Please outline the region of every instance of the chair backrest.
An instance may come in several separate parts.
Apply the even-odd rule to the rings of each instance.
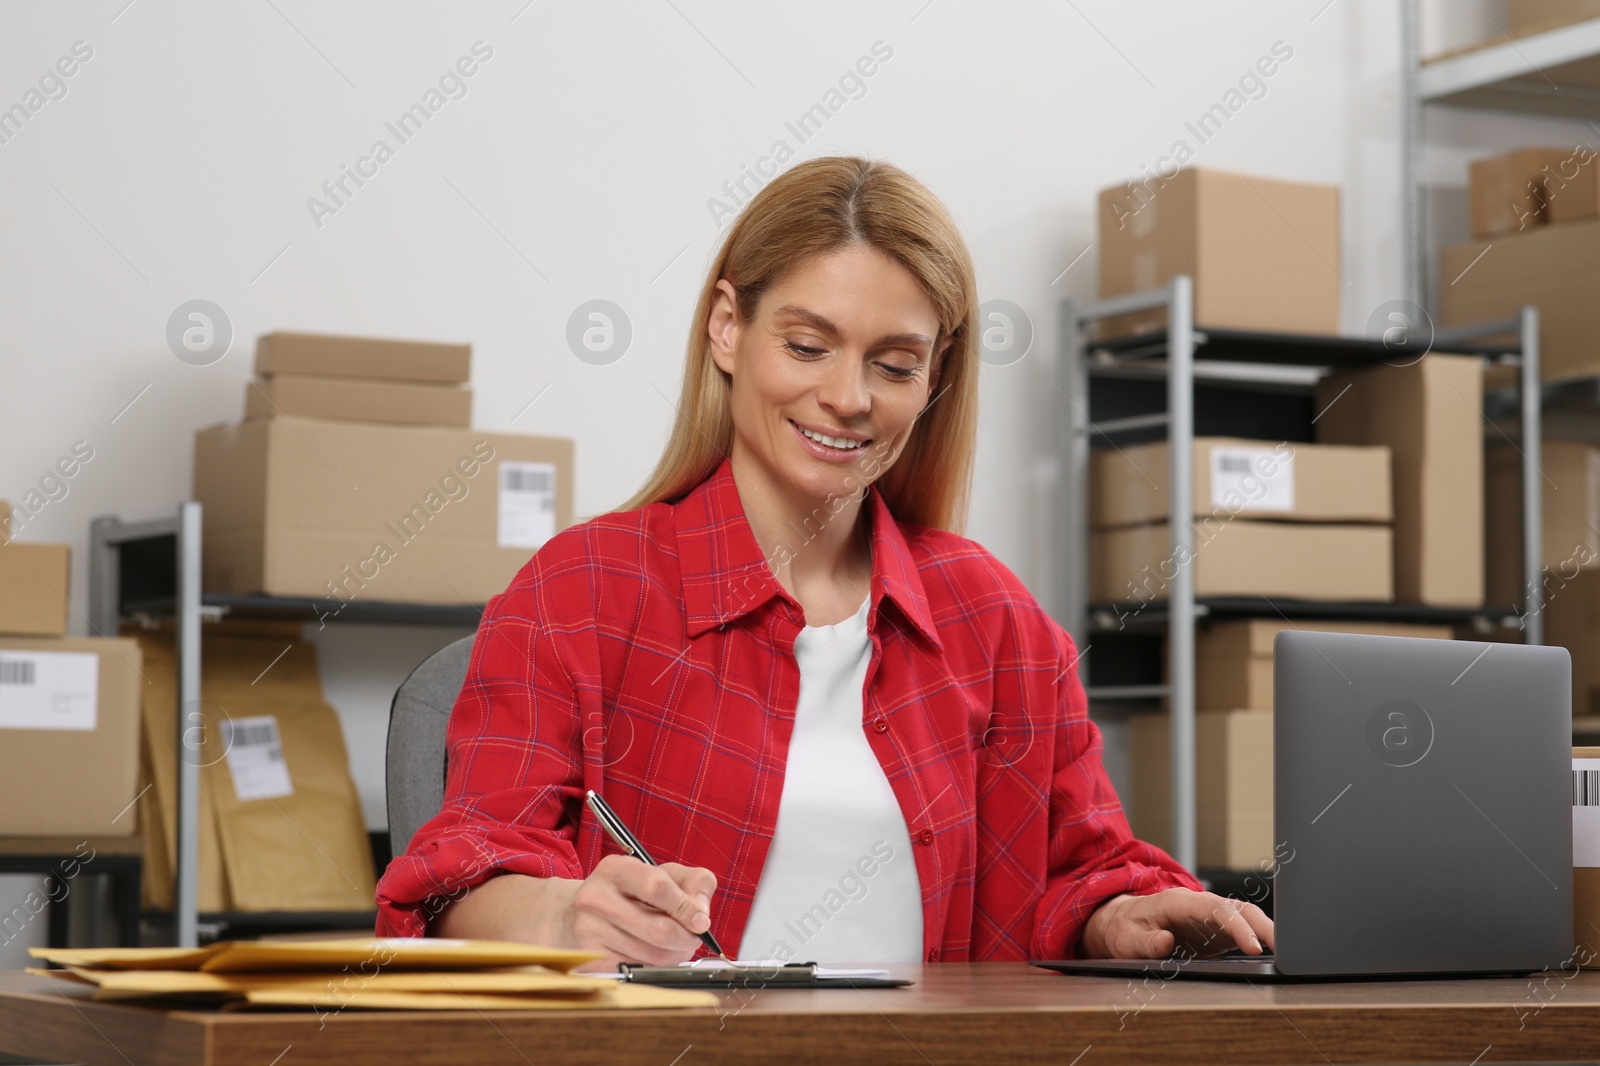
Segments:
[[[386,753],[386,800],[392,855],[403,855],[417,829],[441,811],[446,777],[446,735],[449,716],[465,678],[474,638],[470,635],[453,642],[421,662],[398,688],[392,701]]]

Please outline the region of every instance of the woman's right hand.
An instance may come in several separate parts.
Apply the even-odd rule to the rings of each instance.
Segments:
[[[587,879],[539,878],[505,872],[474,887],[439,913],[430,932],[442,937],[515,940],[562,948],[601,951],[605,957],[584,968],[613,968],[621,961],[669,966],[690,958],[701,944],[697,934],[709,928],[709,905],[718,883],[710,870],[673,863],[653,867],[628,855],[612,854],[601,859]]]
[[[697,935],[709,929],[710,900],[717,887],[715,875],[706,869],[674,863],[651,866],[630,856],[614,854],[602,858],[588,878],[578,881],[563,915],[570,946],[607,952],[605,963],[640,962],[655,965],[672,965],[690,958],[702,943]]]

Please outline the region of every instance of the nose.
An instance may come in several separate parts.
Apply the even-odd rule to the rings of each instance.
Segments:
[[[846,357],[834,360],[817,388],[817,397],[819,404],[843,420],[860,415],[871,409],[871,395],[865,380],[865,360],[860,358]]]

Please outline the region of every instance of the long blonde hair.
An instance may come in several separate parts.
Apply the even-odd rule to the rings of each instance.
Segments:
[[[729,377],[713,361],[707,326],[719,279],[727,278],[736,289],[739,318],[750,321],[762,296],[781,276],[814,257],[852,245],[869,245],[897,261],[915,277],[934,305],[941,325],[934,356],[947,337],[953,341],[942,357],[936,387],[896,462],[874,482],[897,520],[961,532],[965,522],[976,443],[977,399],[977,308],[975,275],[967,247],[944,205],[912,175],[890,164],[854,157],[825,157],[797,164],[762,188],[734,221],[704,284],[691,325],[677,418],[663,455],[642,489],[622,507],[623,511],[680,498],[711,475],[731,448],[733,437]]]

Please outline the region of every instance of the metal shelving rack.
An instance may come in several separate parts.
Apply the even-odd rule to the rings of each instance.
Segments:
[[[177,784],[174,933],[177,946],[196,947],[202,920],[290,931],[323,927],[346,928],[354,915],[285,913],[201,915],[198,910],[199,761],[192,756],[191,734],[204,725],[200,718],[200,630],[203,617],[222,617],[314,621],[331,616],[345,622],[476,627],[483,609],[480,605],[445,606],[357,601],[339,605],[310,598],[205,594],[201,587],[202,508],[198,502],[185,502],[173,516],[128,524],[115,516],[99,516],[91,522],[89,570],[91,632],[109,636],[118,633],[123,621],[138,615],[176,619],[178,702],[174,743],[177,756]]]
[[[1403,229],[1406,239],[1405,279],[1410,301],[1422,306],[1426,289],[1426,249],[1421,172],[1422,130],[1426,106],[1435,105],[1593,119],[1600,118],[1600,18],[1581,22],[1424,62],[1420,53],[1419,0],[1405,0],[1401,7],[1402,79],[1401,142],[1401,175],[1403,195]]]
[[[1422,168],[1425,117],[1430,106],[1584,119],[1594,130],[1600,115],[1600,19],[1590,19],[1424,61],[1420,41],[1420,0],[1403,0],[1401,7],[1402,92],[1400,174],[1403,192],[1404,278],[1408,298],[1420,307],[1426,300],[1429,276]],[[1600,444],[1600,377],[1544,383],[1538,405],[1544,413],[1543,426],[1554,437]],[[1516,434],[1518,402],[1503,393],[1486,396],[1485,410],[1501,432]],[[1591,734],[1596,720],[1588,719]]]
[[[1520,366],[1517,403],[1524,459],[1523,512],[1526,642],[1543,642],[1539,584],[1542,492],[1538,470],[1540,433],[1538,312],[1530,306],[1516,318],[1438,333],[1430,345],[1365,338],[1302,335],[1196,328],[1191,277],[1178,276],[1162,289],[1060,307],[1058,387],[1068,402],[1059,443],[1063,486],[1060,515],[1065,554],[1060,594],[1065,624],[1080,649],[1090,647],[1094,633],[1118,628],[1118,617],[1137,605],[1140,625],[1167,629],[1168,683],[1087,687],[1090,704],[1168,698],[1171,713],[1172,855],[1188,868],[1195,869],[1195,628],[1200,617],[1303,617],[1459,623],[1475,621],[1504,622],[1514,608],[1475,610],[1431,608],[1389,603],[1369,604],[1197,597],[1193,579],[1191,521],[1169,520],[1171,559],[1178,561],[1164,602],[1118,605],[1089,602],[1088,464],[1091,446],[1130,434],[1164,429],[1169,447],[1170,516],[1192,516],[1195,384],[1221,384],[1237,389],[1309,394],[1325,372],[1421,357],[1431,350],[1479,356],[1489,362]],[[1117,412],[1097,423],[1092,417],[1091,381],[1094,377],[1165,381],[1165,411]],[[1113,315],[1165,309],[1165,331],[1104,341],[1090,340],[1085,327]],[[1497,344],[1507,334],[1517,340]]]

